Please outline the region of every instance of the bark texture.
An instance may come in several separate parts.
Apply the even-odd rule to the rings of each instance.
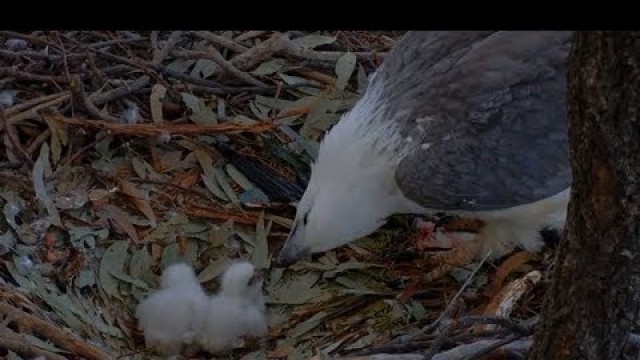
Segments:
[[[544,302],[541,318],[529,356],[529,360],[570,359],[620,359],[630,328],[636,319],[640,302],[640,95],[640,32],[576,32],[569,60],[568,89],[570,153],[572,164],[573,184],[566,229],[558,252],[551,286]]]

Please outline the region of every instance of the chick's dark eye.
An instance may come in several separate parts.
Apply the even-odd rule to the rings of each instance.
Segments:
[[[307,225],[308,219],[308,215],[309,213],[308,212],[304,215],[303,220],[303,224],[306,225]]]

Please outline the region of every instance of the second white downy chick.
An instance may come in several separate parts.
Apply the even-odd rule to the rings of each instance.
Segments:
[[[178,263],[167,267],[163,272],[161,279],[161,289],[153,293],[138,306],[136,313],[140,326],[144,330],[145,343],[148,348],[154,348],[160,353],[167,355],[175,355],[181,352],[183,345],[190,344],[195,338],[196,323],[206,307],[208,299],[190,266],[183,263]]]
[[[220,291],[209,300],[206,310],[202,315],[201,323],[198,329],[197,336],[198,343],[206,350],[213,353],[230,350],[239,345],[244,336],[260,337],[267,333],[267,323],[265,311],[265,302],[262,291],[264,272],[255,268],[252,264],[245,262],[238,262],[230,266],[225,272],[222,278]]]

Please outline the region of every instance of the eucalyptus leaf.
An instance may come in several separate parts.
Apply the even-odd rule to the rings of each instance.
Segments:
[[[298,338],[308,332],[312,330],[320,325],[324,322],[326,317],[332,314],[325,311],[320,311],[308,319],[298,324],[296,327],[289,331],[289,337],[294,338]]]
[[[256,232],[255,237],[254,250],[252,254],[251,261],[256,268],[269,268],[270,262],[270,257],[268,251],[268,242],[267,237],[272,224],[273,223],[269,222],[265,229],[264,218],[264,213],[259,218],[256,225]]]
[[[218,123],[216,114],[214,112],[211,108],[207,106],[205,102],[201,99],[189,93],[184,92],[181,93],[182,99],[186,106],[191,110],[191,114],[190,118],[195,124],[206,125],[212,125]]]
[[[56,346],[49,342],[29,334],[23,334],[22,337],[28,342],[38,348],[49,351],[49,352],[60,353],[64,353],[65,351],[56,347]]]
[[[96,280],[94,271],[89,270],[81,270],[75,280],[75,286],[79,288],[83,288],[87,286],[92,286],[96,284]]]
[[[231,164],[227,164],[225,168],[226,171],[229,176],[241,187],[245,190],[249,190],[254,188],[255,187],[235,166]]]
[[[212,262],[203,270],[199,273],[197,277],[199,282],[204,283],[208,282],[212,280],[222,274],[230,264],[232,262],[228,257],[222,256],[216,260]]]
[[[224,192],[227,197],[232,203],[238,207],[240,206],[239,201],[232,187],[228,177],[220,167],[214,167],[213,172],[217,182]]]
[[[152,266],[152,258],[145,246],[144,247],[137,250],[133,251],[129,266],[130,270],[129,272],[132,277],[138,279],[143,280],[147,282],[152,278],[151,275],[150,270]]]
[[[257,76],[262,76],[271,75],[279,71],[283,68],[286,63],[284,59],[279,58],[275,58],[261,64],[257,68],[250,73]]]
[[[100,264],[99,273],[99,279],[101,287],[107,295],[111,297],[120,298],[118,288],[119,283],[116,278],[113,277],[112,273],[122,273],[124,269],[128,254],[129,243],[126,241],[115,241],[106,251],[103,256]]]
[[[181,254],[178,243],[171,244],[164,248],[161,259],[161,265],[163,269],[175,263],[182,262],[192,265],[196,262],[197,258],[198,247],[196,243],[191,241],[187,243],[186,250],[186,254]]]
[[[196,157],[203,171],[202,178],[206,188],[217,197],[225,201],[229,201],[229,199],[223,190],[219,185],[216,179],[216,174],[215,169],[213,165],[213,160],[208,153],[200,149],[196,149],[195,152]]]
[[[269,289],[268,302],[272,304],[277,304],[300,305],[305,303],[319,301],[323,295],[327,295],[326,291],[314,286],[320,278],[320,274],[316,272],[306,272],[308,273],[296,274],[289,278],[284,278],[278,283],[270,285]]]
[[[291,44],[297,47],[308,49],[313,49],[319,46],[325,45],[332,44],[336,41],[336,38],[332,36],[321,35],[317,34],[312,34],[304,36],[291,40]]]
[[[341,56],[338,60],[335,68],[335,72],[337,76],[336,85],[336,89],[341,90],[341,91],[345,89],[355,69],[357,62],[356,55],[350,52],[348,52]]]
[[[196,62],[191,72],[191,76],[200,78],[204,79],[209,77],[217,71],[219,67],[214,61],[206,59],[200,59],[196,61]]]
[[[60,220],[60,216],[49,194],[46,186],[45,177],[52,172],[49,161],[49,148],[46,142],[41,147],[39,156],[34,165],[32,171],[32,180],[36,196],[44,205],[51,219],[51,223],[62,228],[64,228]]]

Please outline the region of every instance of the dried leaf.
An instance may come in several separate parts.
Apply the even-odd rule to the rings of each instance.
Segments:
[[[385,267],[382,265],[370,263],[366,263],[354,261],[346,261],[348,262],[343,262],[338,265],[334,270],[325,272],[322,277],[329,278],[335,277],[338,274],[352,270],[360,270],[374,267],[381,268]]]
[[[240,207],[239,201],[232,187],[228,178],[224,172],[220,167],[214,167],[213,170],[216,180],[228,198],[232,203],[238,207]]]
[[[44,341],[39,338],[29,334],[23,334],[22,336],[24,340],[25,340],[36,347],[50,352],[59,353],[64,353],[65,351],[56,347],[56,346],[49,342]]]
[[[245,190],[249,190],[255,188],[255,187],[236,167],[231,164],[227,164],[225,168],[226,171],[229,176],[241,187]]]
[[[205,186],[209,191],[217,197],[225,201],[229,201],[229,198],[225,194],[225,192],[221,189],[216,180],[215,170],[213,166],[213,160],[209,154],[205,151],[200,149],[196,149],[195,152],[196,157],[203,171],[202,179]]]
[[[50,130],[51,146],[51,153],[52,159],[51,159],[54,164],[58,164],[61,158],[62,146],[66,146],[68,142],[68,137],[67,133],[66,128],[61,122],[54,120],[51,116],[42,115],[47,124]]]
[[[126,282],[132,285],[138,286],[139,288],[146,289],[144,290],[149,289],[149,287],[145,282],[141,281],[121,272],[112,272],[111,275],[117,279],[122,280],[120,281]]]
[[[249,102],[249,107],[254,116],[259,119],[265,119],[270,117],[270,110],[271,108],[263,104],[261,104],[254,100]]]
[[[150,97],[150,109],[151,113],[152,121],[157,124],[164,122],[163,113],[163,109],[162,100],[163,100],[167,90],[162,84],[156,84],[152,87],[152,91]]]
[[[317,327],[324,322],[326,317],[332,314],[326,311],[322,311],[317,313],[310,318],[298,324],[296,327],[289,331],[289,338],[298,338],[301,336]]]
[[[156,217],[154,212],[150,205],[148,200],[148,196],[144,194],[132,183],[123,179],[120,181],[121,191],[130,197],[130,199],[136,208],[144,215],[148,218],[151,223],[151,227],[156,227]]]
[[[179,173],[171,180],[171,184],[177,185],[186,188],[190,188],[194,186],[197,182],[200,177],[200,169],[193,169],[187,172]]]
[[[284,344],[277,347],[273,350],[268,352],[268,354],[270,358],[285,358],[295,350],[296,349],[292,346],[287,344]]]
[[[336,41],[336,37],[315,34],[312,34],[304,36],[291,40],[291,44],[297,47],[308,49],[313,49],[319,46],[331,44]]]
[[[198,77],[203,79],[207,78],[215,73],[219,67],[214,61],[206,59],[200,59],[196,61],[196,62],[191,72],[191,76]]]
[[[59,213],[48,193],[45,182],[45,176],[51,173],[51,168],[49,162],[49,148],[46,142],[44,143],[41,148],[40,154],[33,167],[32,174],[32,179],[36,197],[44,204],[51,219],[51,223],[59,227],[64,228],[61,222]]]
[[[362,337],[355,342],[345,347],[344,349],[348,351],[359,349],[360,349],[371,346],[377,335],[374,333],[372,333]]]
[[[257,76],[262,76],[271,75],[279,71],[283,68],[286,63],[284,59],[279,58],[275,58],[261,64],[257,68],[250,73]]]
[[[357,61],[356,57],[352,52],[348,52],[341,56],[338,60],[336,64],[335,71],[337,78],[335,88],[341,91],[345,89],[355,69]]]
[[[14,247],[16,243],[17,238],[16,240],[14,233],[11,231],[6,231],[4,234],[0,235],[0,256],[4,255],[11,251]]]
[[[183,101],[187,107],[191,110],[191,114],[190,118],[194,123],[202,125],[212,125],[218,123],[216,115],[211,108],[207,106],[203,100],[191,94],[183,92],[181,93]]]
[[[132,166],[137,176],[142,179],[147,179],[147,169],[151,167],[144,161],[137,158],[138,157],[132,157],[131,162]]]
[[[170,171],[183,169],[188,166],[193,164],[187,164],[182,158],[183,151],[170,151],[160,155],[159,158],[160,165],[162,169],[162,172],[170,172]]]
[[[258,268],[269,268],[270,264],[270,257],[268,251],[268,242],[267,237],[272,224],[270,221],[265,229],[264,222],[264,214],[261,214],[257,221],[254,247],[251,259],[251,263]]]
[[[239,201],[245,205],[249,207],[254,206],[258,206],[268,205],[270,202],[268,196],[261,190],[257,188],[254,188],[249,190],[245,191],[238,196]]]
[[[301,77],[289,75],[282,73],[278,73],[279,77],[288,85],[300,85],[298,84],[307,85],[313,85],[321,88],[312,87],[300,86],[295,89],[304,93],[312,96],[317,96],[323,92],[322,88],[322,84],[314,80],[312,80]]]
[[[167,65],[167,69],[180,73],[186,74],[188,70],[195,62],[195,60],[188,60],[178,59],[173,61]]]
[[[7,360],[24,360],[24,359],[13,352],[12,351],[8,351],[7,358]]]
[[[368,85],[368,78],[364,69],[362,66],[358,66],[357,79],[358,87],[357,91],[359,95],[365,94],[364,93]]]
[[[164,248],[161,259],[161,264],[163,268],[168,266],[177,262],[184,262],[188,264],[193,264],[196,262],[198,249],[196,242],[187,242],[185,251],[182,251],[178,243],[171,244]]]
[[[75,286],[81,289],[88,286],[92,286],[96,284],[96,280],[94,271],[89,270],[81,270],[75,280]]]
[[[104,206],[99,213],[103,215],[108,219],[112,221],[118,228],[126,233],[131,239],[135,244],[139,243],[139,240],[137,232],[130,220],[132,217],[117,206],[109,204]]]
[[[86,227],[75,227],[68,230],[69,239],[72,245],[79,251],[83,251],[85,246],[91,249],[95,248],[96,240],[105,240],[108,236],[110,232],[106,229],[94,229]]]
[[[204,283],[208,282],[222,274],[229,265],[232,260],[225,256],[221,256],[221,257],[214,261],[210,263],[204,270],[199,273],[197,277],[200,283]]]
[[[145,247],[144,247],[133,252],[130,263],[130,267],[129,272],[132,277],[146,281],[146,282],[151,285],[153,276],[150,270],[152,267],[152,260],[151,256]]]
[[[302,137],[299,134],[289,127],[285,125],[281,125],[280,128],[285,134],[293,139],[295,143],[303,148],[311,159],[315,160],[317,157],[319,149],[319,143]]]
[[[319,301],[321,297],[326,291],[314,286],[320,278],[320,274],[313,272],[309,272],[301,274],[293,274],[291,278],[282,281],[271,285],[269,289],[268,302],[274,304],[300,305],[308,302]]]
[[[113,277],[112,273],[122,273],[124,269],[128,254],[129,243],[126,241],[115,241],[105,252],[100,263],[99,276],[100,286],[109,297],[121,298],[117,287],[119,284],[115,277]]]

